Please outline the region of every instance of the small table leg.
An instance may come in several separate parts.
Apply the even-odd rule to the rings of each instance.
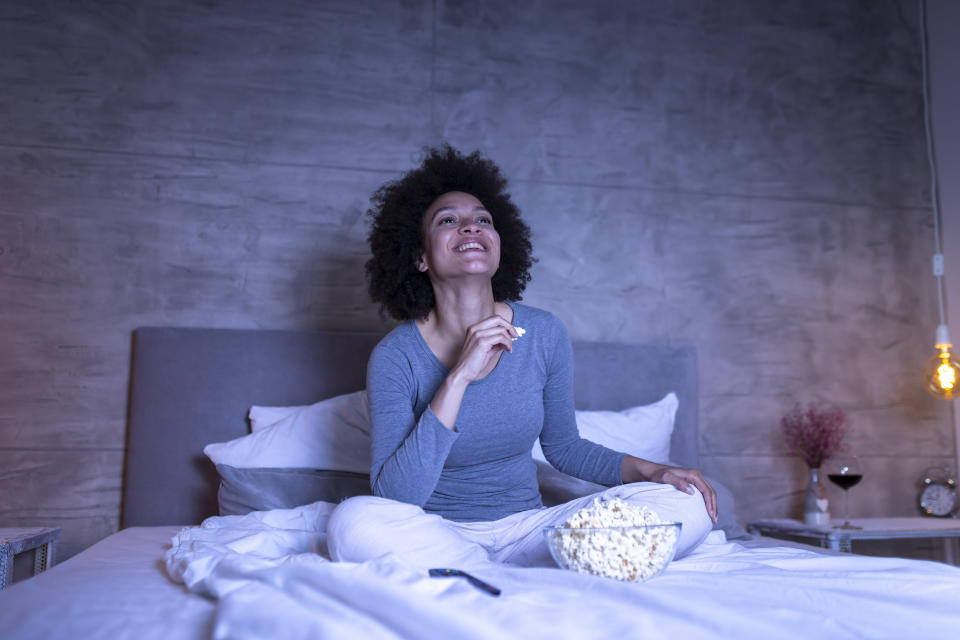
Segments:
[[[827,540],[830,550],[846,553],[852,553],[852,546],[851,539],[847,536],[830,535]]]
[[[54,556],[55,552],[55,545],[51,542],[47,542],[38,547],[35,552],[33,576],[47,569],[54,564],[55,560]]]
[[[13,558],[8,544],[0,545],[0,591],[12,582]]]

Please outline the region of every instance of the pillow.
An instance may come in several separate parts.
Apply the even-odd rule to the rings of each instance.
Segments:
[[[277,407],[253,406],[248,413],[253,433],[229,442],[208,445],[203,451],[216,464],[225,464],[238,468],[266,467],[327,469],[368,473],[370,436],[369,413],[365,390],[300,407]],[[676,395],[671,392],[658,402],[621,411],[576,411],[576,421],[582,437],[615,450],[656,462],[665,462],[669,458],[670,444],[678,402]],[[535,460],[546,461],[538,440],[531,451]]]
[[[321,501],[336,503],[355,495],[367,495],[371,494],[369,475],[351,472],[293,468],[237,468],[223,464],[215,466],[221,478],[218,495],[220,515],[244,515],[250,512],[289,508]]]
[[[222,515],[244,514],[250,511],[292,507],[320,500],[337,501],[349,496],[369,493],[370,443],[369,409],[365,390],[300,407],[251,407],[249,415],[253,433],[228,442],[208,445],[203,451],[215,464],[221,477],[220,506]],[[658,402],[621,411],[576,411],[578,429],[583,437],[608,447],[657,462],[667,462],[678,400],[671,392]],[[545,504],[557,504],[579,496],[601,491],[603,487],[561,473],[547,465],[538,441],[533,447],[533,457],[538,460],[538,477]]]
[[[613,411],[576,411],[576,421],[581,437],[614,450],[629,454],[652,462],[665,463],[669,459],[670,445],[678,403],[676,395],[672,391],[660,400],[650,405],[639,406],[617,412]],[[538,439],[531,452],[536,461],[547,462]]]
[[[568,475],[556,469],[544,461],[536,460],[537,478],[543,504],[547,507],[563,504],[577,498],[601,492],[608,487]]]
[[[251,432],[255,432],[261,429],[272,426],[281,420],[308,407],[306,406],[286,406],[282,407],[262,406],[253,405],[248,412],[248,418]]]
[[[227,465],[239,469],[262,468],[287,468],[332,470],[368,474],[370,469],[370,423],[366,391],[338,396],[301,408],[267,428],[261,428],[248,435],[227,442],[208,444],[203,451],[216,465]]]

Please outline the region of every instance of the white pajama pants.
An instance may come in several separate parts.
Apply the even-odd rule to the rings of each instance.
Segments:
[[[481,566],[491,562],[527,566],[554,566],[542,533],[542,526],[561,524],[577,511],[591,503],[595,497],[619,498],[633,505],[644,506],[657,513],[662,520],[683,522],[675,557],[680,557],[695,548],[711,531],[712,525],[699,490],[689,495],[667,484],[643,482],[612,487],[600,493],[579,498],[557,506],[523,511],[495,521],[456,522],[425,512],[417,506],[374,496],[352,497],[339,504],[330,517],[327,529],[327,544],[332,559],[338,561],[361,562],[392,552],[412,568]]]

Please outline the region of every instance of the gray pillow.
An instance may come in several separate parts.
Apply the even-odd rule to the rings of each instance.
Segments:
[[[371,493],[369,475],[353,472],[296,468],[238,468],[222,464],[215,466],[221,479],[218,495],[220,515],[244,515],[252,511],[290,508],[319,501],[337,503],[348,497],[356,495],[367,495]]]

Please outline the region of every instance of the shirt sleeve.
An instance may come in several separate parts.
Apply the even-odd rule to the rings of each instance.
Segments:
[[[367,381],[372,432],[371,455],[371,488],[374,495],[421,506],[425,504],[435,489],[445,462],[458,433],[443,426],[428,405],[417,415],[416,408],[418,386],[411,362],[397,349],[377,346],[368,364]]]
[[[548,462],[560,471],[587,481],[609,486],[622,484],[621,467],[625,453],[615,451],[580,437],[576,424],[573,394],[573,354],[571,341],[565,327],[557,319],[553,342],[548,344],[545,357],[546,369],[546,380],[543,392],[544,422],[540,437],[541,447]]]

